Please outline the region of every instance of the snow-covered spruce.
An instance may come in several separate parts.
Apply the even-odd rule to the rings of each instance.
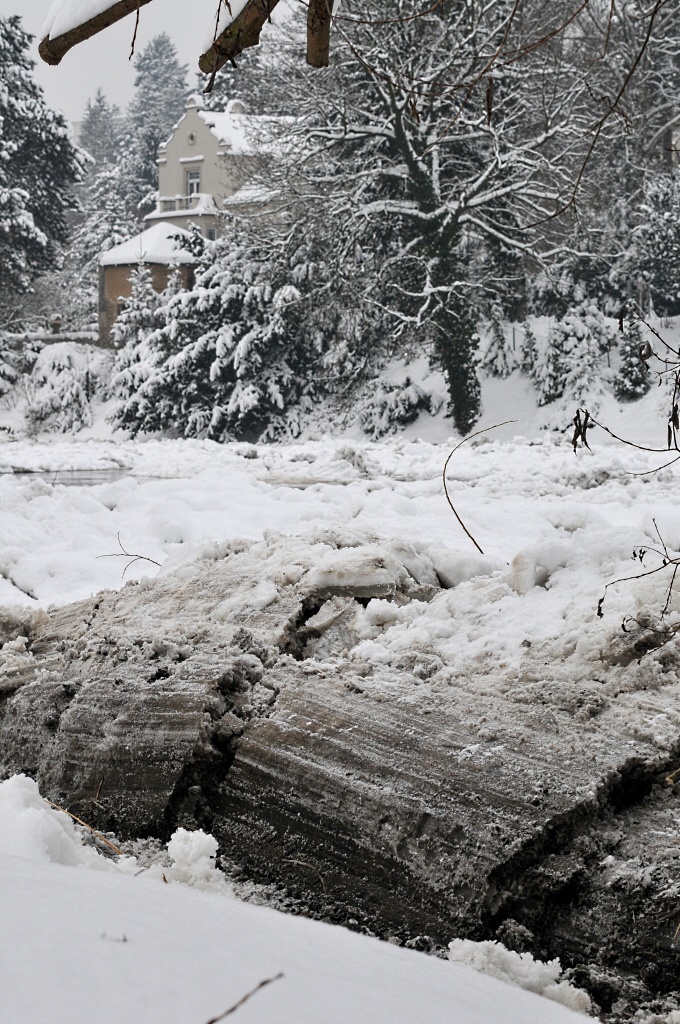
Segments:
[[[296,408],[307,404],[313,388],[314,364],[320,356],[313,336],[301,328],[299,310],[301,295],[294,269],[289,266],[286,250],[274,239],[268,247],[254,245],[235,225],[224,239],[205,245],[197,263],[195,285],[189,292],[177,292],[159,312],[165,325],[151,334],[141,329],[134,354],[127,348],[119,361],[116,387],[130,387],[129,396],[117,409],[112,422],[133,432],[174,431],[187,437],[206,436],[218,440],[296,434]]]
[[[26,378],[25,418],[29,432],[50,431],[65,433],[76,432],[92,423],[92,403],[95,397],[106,398],[111,370],[111,358],[110,353],[92,346],[64,342],[45,346],[40,353],[31,372]]]
[[[57,258],[59,247],[67,238],[67,213],[76,207],[71,185],[82,175],[84,159],[71,143],[67,124],[63,116],[47,107],[41,89],[33,78],[34,63],[29,54],[32,39],[23,29],[18,15],[0,19],[0,315],[7,306],[16,304],[15,292],[26,290],[37,273],[53,266]]]
[[[503,326],[502,310],[495,305],[490,318],[488,328],[488,340],[481,359],[481,364],[484,370],[492,376],[507,378],[514,368],[515,361],[513,355],[509,350]]]
[[[552,322],[549,329],[544,360],[533,376],[539,392],[539,404],[548,405],[562,398],[564,409],[586,405],[595,413],[604,394],[607,377],[606,356],[613,344],[614,331],[600,311],[594,306],[586,303],[576,307],[559,320]]]
[[[646,361],[642,358],[645,342],[640,322],[636,321],[626,323],[620,343],[620,364],[618,372],[614,380],[614,393],[619,400],[629,401],[639,399],[649,391],[652,381],[652,376]]]

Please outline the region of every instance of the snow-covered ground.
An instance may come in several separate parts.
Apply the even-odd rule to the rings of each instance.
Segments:
[[[239,538],[256,541],[273,536],[370,542],[389,558],[392,552],[419,582],[445,585],[434,601],[370,601],[355,625],[360,637],[352,657],[388,664],[408,650],[433,654],[456,670],[468,664],[502,666],[511,680],[528,646],[568,673],[588,666],[619,631],[623,615],[661,607],[664,583],[661,576],[613,587],[600,621],[596,604],[608,581],[640,570],[631,557],[634,547],[658,544],[657,528],[671,550],[680,548],[676,466],[650,474],[661,458],[607,443],[574,454],[564,436],[498,440],[490,433],[464,445],[451,459],[447,475],[452,501],[485,554],[481,555],[461,530],[443,495],[442,470],[451,445],[399,438],[376,444],[337,438],[278,446],[224,445],[201,441],[6,440],[0,443],[0,604],[34,608],[71,601],[144,575],[166,574]],[[337,929],[240,903],[224,891],[203,892],[104,864],[46,852],[40,827],[22,831],[20,816],[48,814],[35,793],[9,794],[0,784],[0,903],[6,944],[0,962],[3,997],[1,1019],[9,1024],[79,1024],[85,1020],[206,1024],[263,980],[283,971],[284,977],[259,991],[236,1012],[242,1021],[425,1023],[550,1022],[575,1020],[567,1008],[462,968]],[[499,970],[505,952],[453,949],[453,958]],[[663,722],[650,723],[663,744]],[[131,557],[121,556],[117,537]]]
[[[256,540],[274,533],[299,536],[327,530],[407,543],[428,554],[440,576],[453,573],[452,582],[479,576],[477,588],[495,587],[495,574],[509,574],[510,592],[525,598],[511,603],[512,632],[521,631],[524,614],[533,627],[551,630],[577,598],[590,613],[606,581],[635,569],[630,559],[635,546],[659,544],[654,521],[670,549],[680,548],[676,501],[678,466],[648,473],[664,460],[654,454],[608,445],[574,453],[564,437],[498,442],[491,433],[463,446],[451,459],[447,475],[452,500],[485,554],[483,559],[462,531],[445,501],[441,472],[450,447],[402,439],[373,444],[332,440],[278,446],[220,445],[205,441],[89,442],[52,439],[46,442],[14,441],[0,442],[0,500],[3,511],[0,538],[0,602],[35,606],[69,602],[160,570],[148,560],[130,565],[119,548],[160,563],[163,571],[234,539]],[[620,588],[622,604],[630,603],[636,587]]]
[[[179,831],[168,846],[173,866],[142,871],[130,857],[116,863],[86,846],[66,815],[48,808],[29,779],[19,775],[0,785],[0,901],[4,941],[0,966],[1,999],[0,1016],[4,1024],[85,1024],[95,1019],[102,1024],[203,1024],[216,1019],[265,980],[271,979],[234,1013],[243,1024],[470,1024],[574,1024],[585,1018],[567,1007],[587,1008],[588,996],[557,980],[559,964],[537,964],[527,953],[521,957],[494,943],[453,943],[450,963],[334,927],[239,902],[230,895],[204,850],[211,845],[203,834]]]

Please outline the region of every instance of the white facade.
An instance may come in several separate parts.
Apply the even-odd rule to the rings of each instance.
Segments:
[[[200,96],[194,95],[188,99],[185,112],[168,141],[159,147],[159,197],[157,209],[146,217],[147,225],[161,220],[186,229],[192,223],[199,226],[205,237],[214,238],[220,231],[219,212],[228,208],[233,212],[246,206],[252,209],[254,202],[262,202],[265,197],[253,195],[253,188],[247,185],[258,150],[258,144],[271,118],[247,114],[240,101],[231,101],[223,114],[204,110]]]

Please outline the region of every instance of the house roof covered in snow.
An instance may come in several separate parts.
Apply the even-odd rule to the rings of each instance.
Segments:
[[[110,266],[133,265],[141,263],[160,264],[191,264],[195,262],[194,256],[180,248],[180,238],[189,237],[189,232],[166,221],[161,221],[139,234],[104,253],[100,260],[100,266]]]
[[[240,155],[252,155],[256,153],[271,150],[273,138],[276,128],[292,122],[294,118],[263,115],[247,114],[239,101],[231,101],[225,112],[217,112],[206,110],[198,110],[199,115],[217,138],[222,148],[231,154]]]

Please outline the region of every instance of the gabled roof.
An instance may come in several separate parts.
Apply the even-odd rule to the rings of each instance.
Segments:
[[[294,118],[248,114],[244,113],[241,106],[230,103],[226,111],[221,113],[207,110],[199,110],[198,115],[206,124],[218,140],[221,146],[231,154],[238,155],[252,155],[270,150],[272,144],[270,136],[275,127],[294,121]]]
[[[136,265],[140,263],[169,265],[174,264],[193,264],[196,258],[179,247],[178,237],[190,237],[189,232],[168,222],[160,222],[139,234],[104,253],[99,262],[101,266],[119,266]]]

